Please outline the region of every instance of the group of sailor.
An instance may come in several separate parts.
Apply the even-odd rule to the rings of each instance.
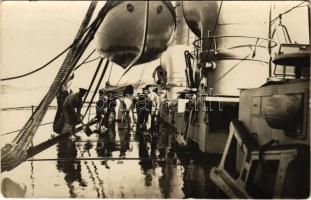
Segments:
[[[153,88],[152,86],[147,86],[142,89],[142,93],[138,92],[133,96],[133,91],[126,89],[124,90],[122,95],[115,94],[113,90],[100,90],[99,95],[99,99],[96,104],[96,116],[99,122],[99,127],[102,131],[106,131],[110,125],[116,122],[124,124],[124,128],[129,130],[133,129],[136,123],[136,132],[145,131],[156,128],[157,124],[160,106],[160,96],[157,88]]]
[[[137,90],[135,95],[133,86],[126,87],[121,93],[107,87],[103,89],[99,90],[99,97],[96,103],[96,117],[98,121],[98,128],[99,132],[107,131],[110,126],[116,123],[123,123],[123,128],[140,132],[144,132],[156,131],[158,127],[160,105],[165,98],[165,94],[156,87],[148,85],[141,89],[141,91]],[[58,92],[57,99],[58,109],[54,120],[53,129],[55,133],[68,133],[72,136],[75,132],[75,126],[79,124],[83,125],[81,111],[83,104],[83,98],[87,92],[87,90],[83,88],[79,88],[79,91],[75,93],[63,88]],[[134,130],[135,126],[137,130]]]

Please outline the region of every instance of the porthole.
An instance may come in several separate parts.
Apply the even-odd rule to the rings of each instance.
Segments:
[[[157,13],[160,14],[163,10],[163,6],[161,5],[157,7]]]
[[[129,12],[133,12],[134,8],[135,7],[131,4],[127,4],[127,9]]]

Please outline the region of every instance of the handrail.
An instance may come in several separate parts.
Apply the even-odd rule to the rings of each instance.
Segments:
[[[25,106],[9,107],[1,108],[1,111],[18,110],[24,110],[24,109],[26,110],[38,107],[38,106],[33,105],[31,106]],[[48,105],[48,108],[52,109],[56,109],[59,107],[57,106],[50,105],[49,107]],[[87,107],[87,105],[83,105],[82,107]],[[96,102],[92,102],[92,104],[96,104]],[[87,103],[91,103],[88,101],[84,102]]]
[[[208,37],[200,38],[194,41],[193,44],[196,47],[194,48],[200,49],[201,47],[201,46],[197,44],[197,43],[201,41],[213,39],[214,40],[218,38],[241,38],[254,39],[266,41],[269,41],[273,43],[271,47],[271,48],[275,48],[273,47],[277,46],[277,42],[272,39],[264,38],[260,37],[248,36],[229,35],[214,35],[216,36]]]

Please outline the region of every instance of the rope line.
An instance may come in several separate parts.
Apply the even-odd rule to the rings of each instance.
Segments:
[[[96,94],[98,90],[103,79],[109,64],[109,60],[107,58],[103,71],[99,80],[96,86],[95,90],[93,94],[86,110],[82,118],[82,122],[85,117],[89,109],[90,108]]]
[[[17,130],[5,133],[1,134],[0,137],[3,136],[7,135],[21,131],[22,129],[18,130]],[[44,123],[39,126],[49,125],[47,124],[51,124],[54,122],[46,122],[48,123]]]
[[[38,127],[42,120],[47,110],[46,107],[48,107],[51,102],[54,98],[58,90],[62,86],[73,69],[74,66],[82,54],[79,52],[81,48],[78,47],[84,43],[82,39],[86,29],[85,27],[88,25],[89,21],[97,3],[97,2],[93,1],[90,5],[85,17],[82,22],[82,23],[74,40],[75,45],[70,49],[65,59],[61,68],[51,86],[48,92],[35,111],[34,117],[31,117],[30,122],[31,123],[27,123],[23,129],[13,142],[15,141],[18,145],[17,149],[18,153],[22,151],[29,146],[29,144],[32,140],[36,131],[37,131]]]
[[[11,131],[6,133],[0,134],[0,137],[14,133],[21,131],[23,129],[18,129],[20,130]],[[53,124],[53,122],[46,122],[48,123],[43,123],[39,126],[45,126],[46,125]],[[94,115],[97,113],[91,113],[90,111],[89,116],[90,118],[90,115]],[[90,121],[89,119],[88,121]]]
[[[74,71],[78,69],[83,65],[90,62],[94,61],[94,59],[89,61],[88,60],[90,56],[91,58],[91,55],[97,50],[94,49],[81,63],[74,68]]]
[[[82,62],[81,64],[77,65],[74,69],[74,71],[78,69],[83,65],[94,61],[98,59],[99,57],[96,58],[91,60],[88,60],[91,56],[96,50],[95,48]]]
[[[91,25],[87,28],[97,4],[97,1],[92,1],[90,5],[74,40],[74,45],[70,49],[66,57],[49,90],[36,109],[33,114],[30,118],[26,123],[22,129],[13,140],[11,144],[6,144],[1,150],[2,155],[1,160],[1,167],[2,171],[8,171],[14,168],[27,159],[27,149],[30,145],[31,142],[43,119],[50,104],[55,97],[57,92],[66,81],[70,74],[88,46],[93,39],[96,32],[104,17],[107,12],[110,4],[108,3],[101,9],[98,15]]]
[[[281,16],[286,14],[297,8],[302,7],[304,6],[300,6],[305,3],[307,2],[303,1],[304,2],[300,3],[297,5],[282,13],[278,15],[278,16],[271,20],[270,25],[274,24],[277,19],[281,17]]]
[[[56,60],[71,48],[74,44],[73,42],[70,46],[69,46],[59,54],[52,59],[42,66],[36,69],[24,74],[16,76],[6,78],[2,78],[1,81],[6,81],[20,78],[30,75],[39,71],[45,68],[50,65],[50,64]]]
[[[84,104],[88,96],[91,89],[96,78],[98,73],[103,61],[103,57],[99,62],[94,74],[92,79],[88,88],[87,93],[86,93],[82,103],[82,105]]]
[[[101,56],[99,56],[95,58],[84,62],[83,64],[87,64],[97,60],[101,58]]]
[[[142,68],[142,71],[138,80],[135,85],[135,87],[137,87],[141,81],[142,80],[142,76],[144,73],[146,68],[145,64],[146,65],[145,63]]]
[[[75,45],[75,42],[74,42],[59,54],[53,58],[45,64],[42,66],[36,69],[21,75],[10,77],[0,79],[1,81],[5,81],[17,79],[22,78],[35,73],[42,70],[43,69],[47,67],[61,56],[71,48]],[[89,61],[84,61],[75,68],[75,71],[83,65],[94,61],[100,58],[101,57],[98,57],[94,59]],[[82,30],[85,32],[89,28]],[[92,54],[96,51],[94,50],[91,54]],[[88,58],[90,57],[89,55]]]

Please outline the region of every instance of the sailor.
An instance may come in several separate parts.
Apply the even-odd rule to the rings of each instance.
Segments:
[[[99,124],[99,128],[100,126],[101,130],[106,131],[107,129],[104,125],[104,117],[106,113],[107,107],[107,99],[106,95],[105,95],[103,90],[100,90],[99,93],[99,99],[96,103],[96,119],[97,117]]]
[[[56,114],[54,118],[53,125],[53,131],[56,133],[62,133],[62,132],[64,125],[64,118],[62,108],[65,100],[69,94],[69,93],[66,86],[64,85],[63,85],[58,92],[56,97],[57,99],[57,106],[58,106]],[[52,137],[54,136],[53,134]]]
[[[150,113],[151,117],[151,128],[155,128],[155,125],[157,118],[160,107],[160,99],[158,94],[158,89],[156,88],[152,90],[152,87],[149,87],[148,90],[149,91],[148,98],[151,104],[151,109]]]
[[[99,98],[97,102],[96,103],[96,117],[100,123],[101,120],[104,108],[104,105],[103,92],[101,89],[99,92]]]
[[[105,85],[105,89],[106,88],[110,87],[110,82],[108,80]]]
[[[133,124],[134,122],[137,126],[138,120],[138,115],[136,105],[139,100],[140,93],[138,92],[137,91],[136,95],[133,96],[132,108],[133,116]]]
[[[115,120],[117,117],[116,109],[117,105],[117,97],[110,91],[108,91],[107,108],[107,112],[105,116],[105,126],[107,127],[109,124],[109,119],[111,116],[112,114],[113,119],[112,121],[114,125]]]
[[[76,125],[81,122],[80,115],[81,110],[83,102],[82,101],[83,96],[86,94],[87,90],[83,88],[79,88],[79,92],[70,94],[68,96],[65,100],[64,104],[63,105],[63,111],[65,122],[64,128],[63,129],[63,133],[68,133],[72,135],[74,132],[74,130]]]
[[[132,112],[133,106],[133,102],[131,98],[130,99],[130,94],[126,93],[125,92],[124,97],[122,102],[123,104],[123,108],[124,120],[128,129],[132,128],[133,122]]]
[[[143,94],[139,94],[138,99],[135,104],[136,109],[137,113],[137,130],[144,130],[148,127],[146,127],[148,120],[150,109],[150,105],[148,99],[148,90],[147,88],[143,88]]]

